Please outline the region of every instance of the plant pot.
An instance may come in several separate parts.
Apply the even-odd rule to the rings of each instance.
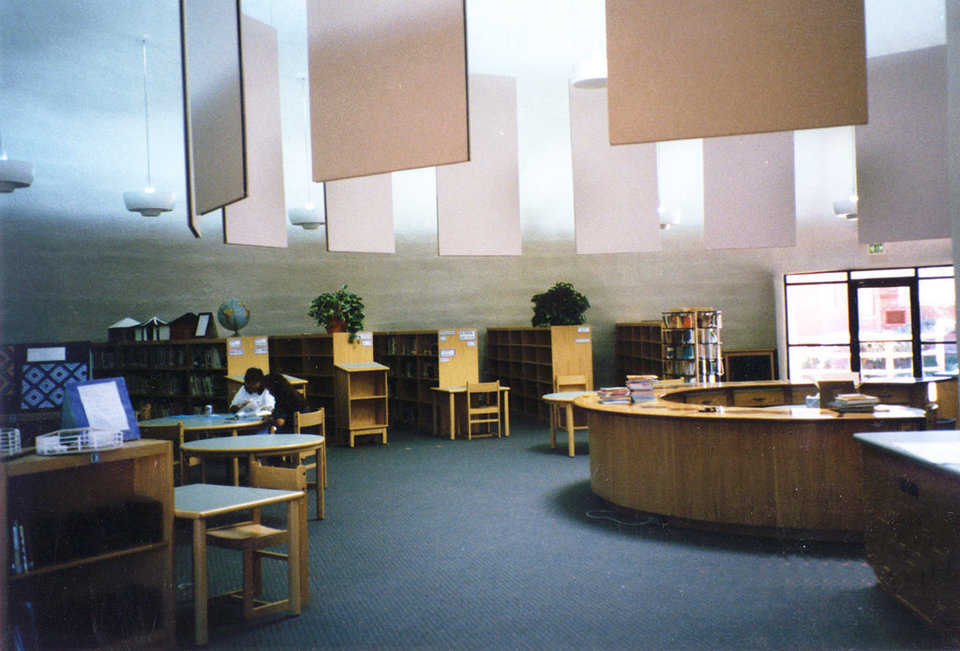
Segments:
[[[327,333],[331,333],[346,332],[346,325],[344,320],[337,319],[333,319],[327,322],[326,322],[325,326]]]

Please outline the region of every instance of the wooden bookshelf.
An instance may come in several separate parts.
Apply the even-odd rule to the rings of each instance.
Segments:
[[[414,427],[427,432],[432,426],[433,386],[460,386],[479,381],[478,346],[478,332],[476,328],[446,328],[448,329],[375,332],[374,359],[390,368],[388,375],[391,423]]]
[[[356,436],[380,435],[382,444],[387,444],[388,414],[387,366],[374,362],[358,362],[356,363],[335,364],[335,400],[336,410],[339,415],[336,427],[337,433],[348,443],[349,447],[354,447]]]
[[[648,321],[615,323],[615,354],[618,377],[625,382],[625,376],[630,374],[663,376],[663,355],[661,335],[662,320],[651,320]]]
[[[306,380],[305,395],[311,409],[324,408],[328,431],[333,431],[337,418],[335,402],[335,364],[373,362],[373,335],[366,331],[357,334],[354,342],[350,342],[348,333],[284,335],[274,335],[269,338],[271,371]]]
[[[199,413],[206,404],[211,404],[216,412],[225,412],[233,396],[227,390],[226,375],[242,374],[252,365],[268,371],[269,362],[266,350],[266,337],[249,336],[220,339],[197,339],[182,341],[163,341],[108,343],[95,343],[90,347],[93,360],[92,374],[94,378],[123,376],[135,410],[147,403],[152,404],[152,415],[156,417],[173,414]]]
[[[0,560],[3,566],[0,599],[4,635],[20,632],[26,648],[104,647],[109,648],[169,647],[175,642],[175,615],[173,585],[173,482],[172,447],[169,441],[131,440],[119,448],[99,451],[93,459],[90,453],[49,456],[27,455],[0,463],[0,522]],[[16,554],[10,536],[14,522],[21,524],[27,544],[27,555]],[[34,624],[26,612],[27,603],[32,609]]]
[[[487,327],[486,363],[486,374],[511,387],[510,405],[513,411],[532,416],[546,422],[549,420],[549,408],[540,397],[553,391],[555,377],[559,375],[585,375],[588,391],[593,389],[592,331],[590,325],[570,326],[528,327]]]

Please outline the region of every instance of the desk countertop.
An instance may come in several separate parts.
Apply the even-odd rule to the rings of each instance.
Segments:
[[[880,432],[858,433],[853,436],[863,444],[872,445],[885,451],[905,457],[924,465],[942,471],[960,478],[960,430],[929,430],[913,432]]]

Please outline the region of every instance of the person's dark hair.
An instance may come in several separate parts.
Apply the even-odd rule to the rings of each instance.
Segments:
[[[296,391],[287,379],[281,373],[270,373],[265,378],[264,383],[266,387],[275,398],[278,405],[282,405],[291,409],[291,411],[300,411],[306,407],[306,402],[302,395]]]
[[[244,377],[244,382],[263,382],[265,378],[263,371],[257,367],[251,367],[246,370]]]

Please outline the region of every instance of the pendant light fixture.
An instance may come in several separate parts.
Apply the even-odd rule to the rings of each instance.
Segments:
[[[304,124],[303,128],[304,138],[304,160],[306,171],[306,200],[303,205],[288,210],[288,218],[291,224],[301,227],[306,230],[315,230],[325,224],[324,217],[312,200],[312,187],[311,162],[309,141],[310,125],[307,86],[307,75],[297,75],[302,81],[302,95],[304,114]]]
[[[849,154],[850,184],[850,194],[845,198],[833,201],[833,211],[836,216],[850,221],[854,221],[858,219],[858,190],[856,152],[856,132],[854,126],[845,127],[849,132],[850,136],[848,154]]]
[[[148,83],[147,53],[146,49],[147,36],[141,40],[141,46],[143,69],[143,83],[145,126],[146,164],[146,185],[144,189],[124,192],[123,196],[126,209],[132,212],[137,212],[144,216],[156,216],[173,209],[175,200],[174,193],[169,191],[158,191],[153,187],[151,177]]]
[[[11,193],[16,189],[31,186],[33,179],[33,164],[27,161],[8,159],[7,154],[2,141],[2,134],[0,134],[0,193]]]

